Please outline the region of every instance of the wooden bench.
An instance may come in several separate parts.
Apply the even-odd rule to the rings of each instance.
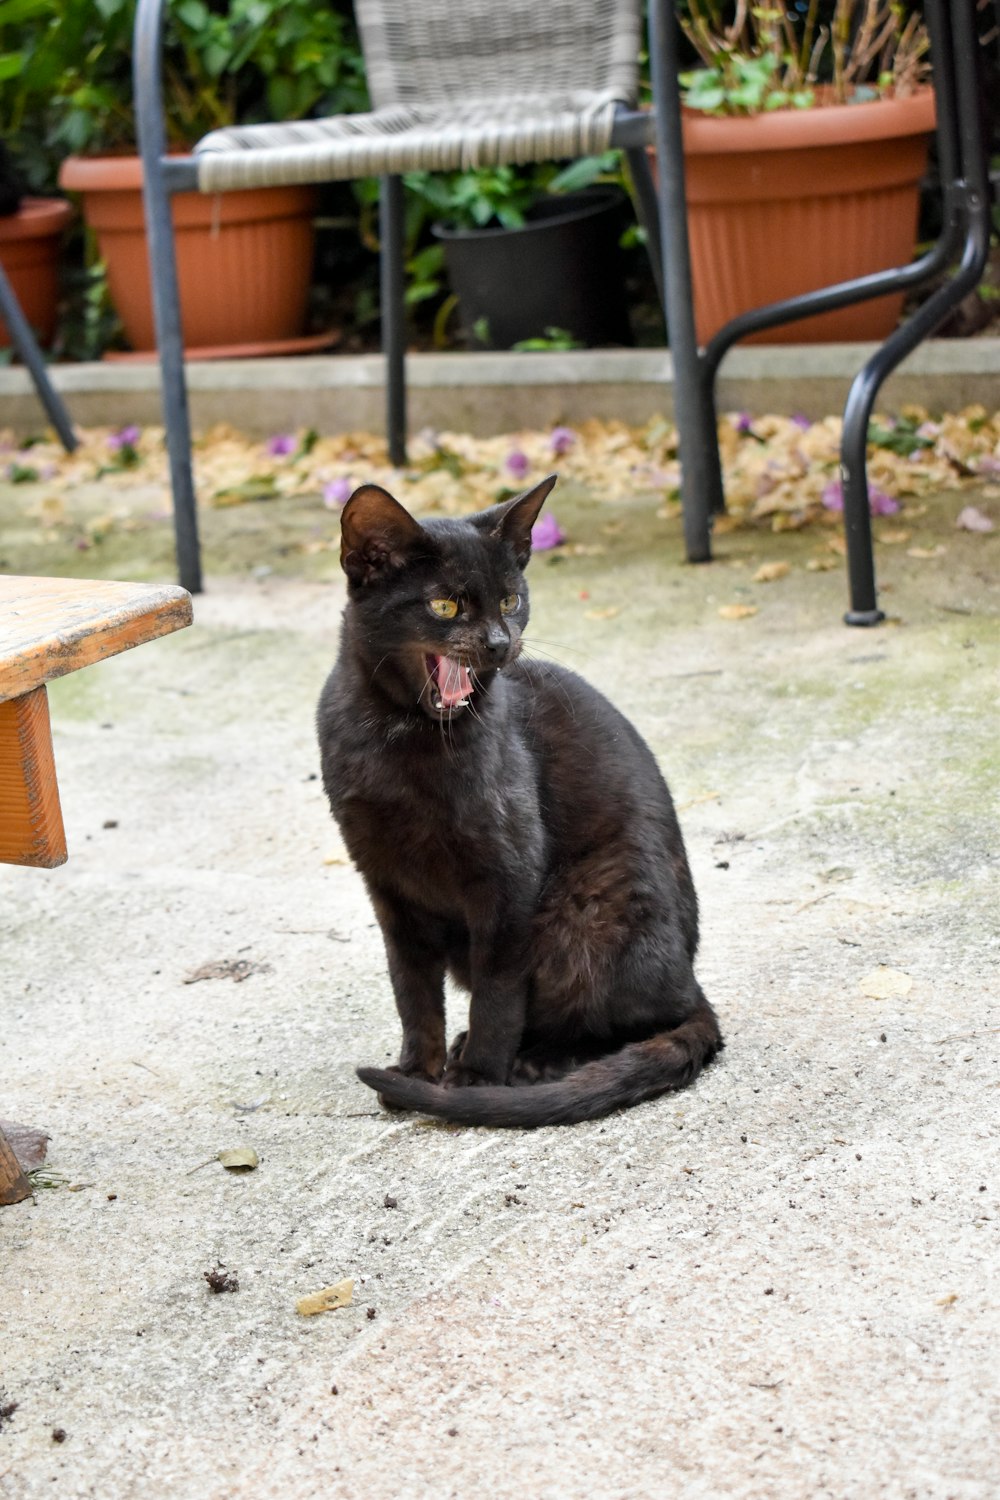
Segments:
[[[193,615],[190,594],[177,586],[0,575],[0,862],[50,868],[65,862],[67,856],[50,730],[46,682],[188,625]]]
[[[46,682],[189,624],[193,615],[190,595],[180,587],[0,575],[0,862],[50,868],[65,862],[67,854],[51,738]],[[8,1141],[0,1129],[0,1204],[13,1204],[29,1195],[31,1187]]]

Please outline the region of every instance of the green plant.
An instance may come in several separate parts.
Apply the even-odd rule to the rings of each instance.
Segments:
[[[545,352],[574,350],[585,347],[566,330],[555,327],[546,327],[543,336],[525,339],[517,342],[511,347],[518,352]]]
[[[687,106],[717,115],[753,114],[785,108],[808,108],[820,102],[855,102],[887,93],[908,94],[927,76],[928,35],[916,11],[907,17],[899,0],[836,0],[826,23],[822,21],[821,0],[809,0],[803,17],[779,4],[752,4],[738,0],[728,22],[716,0],[688,0],[688,12],[680,22],[704,66],[681,76]]]
[[[367,105],[363,67],[348,4],[318,4],[313,0],[170,0],[165,27],[164,78],[168,135],[172,145],[185,148],[211,129],[240,121],[298,118],[313,112],[357,111]],[[52,164],[68,152],[106,152],[135,146],[131,72],[135,0],[0,0],[0,127],[30,182],[55,175]]]
[[[518,228],[524,225],[526,213],[551,175],[543,169],[520,169],[510,165],[441,174],[418,172],[405,174],[406,188],[424,208],[424,216],[445,219],[450,227],[474,229],[497,225],[507,228]]]

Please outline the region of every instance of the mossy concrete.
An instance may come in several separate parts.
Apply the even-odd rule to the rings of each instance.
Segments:
[[[0,1214],[3,1301],[0,1381],[0,1496],[178,1500],[594,1496],[988,1500],[1000,1462],[997,1359],[998,708],[1000,540],[954,529],[965,494],[934,498],[912,540],[877,546],[887,624],[871,632],[844,628],[845,581],[827,529],[720,534],[713,565],[684,565],[679,523],[648,496],[620,506],[559,489],[552,500],[571,547],[532,562],[534,648],[578,669],[627,711],[654,747],[675,792],[703,908],[700,978],[722,1017],[728,1048],[693,1089],[594,1124],[527,1135],[444,1128],[381,1113],[352,1068],[392,1057],[398,1036],[378,931],[323,802],[311,721],[344,604],[333,517],[306,501],[245,506],[204,516],[210,583],[189,630],[51,684],[51,710],[71,859],[58,872],[0,869],[0,989],[4,1035],[2,1114],[50,1131],[49,1167],[62,1183]],[[170,578],[169,528],[147,517],[148,496],[86,552],[75,550],[73,522],[45,541],[10,487],[0,493],[0,551],[9,570]],[[307,1320],[295,1299],[347,1276],[356,1279],[352,1306]],[[860,982],[881,965],[909,976],[907,993],[872,999]],[[245,959],[252,977],[184,983],[205,962]],[[231,1145],[254,1146],[260,1167],[236,1177],[211,1158]],[[239,1292],[213,1295],[203,1276],[219,1262],[238,1277]],[[760,563],[789,562],[787,577],[755,583]],[[754,616],[722,619],[729,604],[756,605]]]

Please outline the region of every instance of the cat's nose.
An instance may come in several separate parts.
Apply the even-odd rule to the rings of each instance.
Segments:
[[[485,654],[491,664],[498,664],[506,657],[510,644],[509,635],[505,627],[497,621],[486,626],[482,638],[482,645]]]

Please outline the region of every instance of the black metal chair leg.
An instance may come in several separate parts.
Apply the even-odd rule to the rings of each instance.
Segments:
[[[382,344],[386,362],[387,436],[390,461],[396,468],[405,465],[407,432],[405,362],[404,222],[403,184],[400,176],[388,175],[381,178],[380,205]]]
[[[138,12],[134,72],[139,144],[143,165],[144,199],[154,313],[161,372],[161,396],[172,488],[178,573],[180,584],[194,594],[202,591],[201,559],[191,455],[191,443],[178,284],[169,188],[164,169],[166,146],[161,88],[159,36],[163,5],[153,4]]]
[[[71,453],[79,444],[67,411],[60,397],[51,384],[41,351],[5,272],[0,265],[0,314],[7,327],[11,342],[30,374],[37,393],[66,451]]]
[[[963,252],[957,273],[885,341],[855,378],[846,403],[841,453],[841,469],[851,605],[844,618],[848,625],[871,626],[885,618],[878,606],[871,535],[869,494],[866,469],[867,428],[878,392],[888,375],[980,281],[988,259],[990,235],[990,197],[985,150],[978,116],[977,47],[969,6],[960,3],[942,12],[940,0],[928,0],[928,16],[936,55],[935,82],[938,89],[939,131],[942,164],[954,177],[946,189],[947,213],[965,225]]]
[[[686,210],[677,53],[677,21],[668,0],[652,0],[649,10],[650,57],[655,105],[655,138],[658,166],[658,201],[663,263],[663,282],[674,383],[675,412],[680,442],[684,534],[688,561],[699,562],[711,560],[711,514],[722,495],[721,465],[715,423],[709,421],[710,405],[701,386],[699,353],[695,334]]]

